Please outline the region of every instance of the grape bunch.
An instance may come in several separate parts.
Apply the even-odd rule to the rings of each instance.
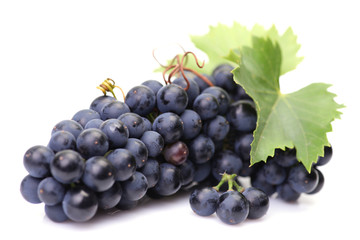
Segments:
[[[187,190],[221,181],[224,176],[250,176],[253,187],[242,192],[229,190],[220,195],[210,188],[206,191],[212,192],[212,197],[216,198],[216,212],[223,221],[233,224],[258,214],[253,214],[251,198],[256,198],[264,192],[269,196],[276,191],[285,200],[294,200],[300,192],[314,193],[321,189],[321,174],[316,167],[321,165],[319,161],[310,175],[304,172],[301,165],[296,165],[296,159],[292,161],[293,167],[289,168],[288,151],[280,152],[266,164],[250,167],[250,145],[257,118],[254,103],[241,86],[233,82],[232,67],[225,64],[217,67],[211,75],[202,75],[189,71],[172,81],[166,81],[165,85],[155,80],[149,80],[130,89],[122,101],[107,95],[106,92],[113,92],[115,84],[111,79],[105,80],[98,88],[105,93],[92,101],[89,108],[76,112],[72,118],[58,122],[53,128],[47,145],[37,145],[30,148],[24,154],[23,162],[28,174],[21,182],[20,190],[23,197],[30,203],[44,203],[46,216],[56,222],[63,222],[69,219],[76,222],[84,222],[93,218],[99,210],[106,210],[114,208],[126,210],[136,207],[146,198],[156,199],[173,195],[181,190]],[[231,204],[241,204],[241,217],[230,218],[226,213]],[[201,191],[198,197],[207,193]]]

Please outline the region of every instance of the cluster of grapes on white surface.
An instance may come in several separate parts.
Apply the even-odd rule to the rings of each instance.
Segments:
[[[303,193],[315,193],[321,189],[324,179],[317,167],[326,163],[331,157],[331,148],[326,148],[325,155],[309,174],[296,159],[295,150],[277,151],[275,156],[264,164],[256,164],[250,168],[250,147],[257,120],[256,110],[252,99],[247,95],[242,87],[233,81],[232,66],[224,64],[217,67],[211,75],[199,74],[194,71],[186,71],[181,64],[175,66],[164,84],[155,80],[149,80],[130,89],[122,101],[105,94],[92,100],[89,108],[78,111],[72,118],[58,122],[52,130],[50,139],[47,145],[36,145],[27,150],[22,161],[28,174],[21,182],[20,190],[24,198],[31,203],[44,203],[46,216],[56,222],[68,221],[84,222],[93,218],[99,210],[119,209],[126,210],[134,208],[145,198],[158,198],[170,196],[183,189],[195,189],[190,197],[191,208],[200,215],[209,215],[215,212],[222,221],[231,224],[242,222],[245,218],[259,218],[267,212],[269,197],[277,191],[279,197],[287,201],[294,201]],[[99,87],[104,93],[113,91],[116,86],[112,79],[107,79]],[[239,176],[251,178],[252,187],[245,189],[235,179]],[[212,198],[211,210],[205,208],[208,191]],[[220,187],[225,181],[230,188],[222,193]],[[240,204],[240,208],[231,208],[231,204]],[[261,198],[261,207],[254,203]],[[233,209],[243,209],[239,212],[232,214]],[[208,187],[209,183],[218,187]]]

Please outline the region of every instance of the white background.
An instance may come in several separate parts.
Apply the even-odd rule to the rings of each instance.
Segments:
[[[151,238],[166,239],[222,239],[226,238],[243,239],[310,239],[336,237],[347,239],[359,239],[358,225],[359,215],[358,189],[359,155],[359,71],[360,65],[359,8],[355,6],[356,1],[216,1],[66,1],[0,1],[0,41],[1,121],[0,140],[1,158],[0,239],[76,239],[123,239],[127,238],[146,239]],[[132,211],[116,213],[98,217],[88,223],[73,223],[55,224],[45,217],[42,205],[33,205],[22,199],[19,190],[20,183],[26,172],[22,164],[23,153],[31,146],[48,143],[52,126],[64,119],[70,119],[75,112],[88,107],[91,101],[101,93],[95,87],[108,77],[113,78],[125,91],[148,79],[160,79],[159,75],[152,72],[158,66],[152,57],[152,49],[179,42],[188,50],[194,50],[188,36],[206,34],[209,25],[215,25],[220,22],[231,26],[234,20],[250,28],[257,23],[269,27],[274,23],[281,33],[290,25],[298,36],[298,42],[303,45],[298,55],[306,57],[297,69],[281,79],[282,90],[287,93],[313,82],[324,82],[334,84],[329,90],[337,94],[336,102],[346,104],[341,120],[334,121],[333,130],[328,136],[334,148],[334,155],[330,164],[322,168],[326,183],[321,193],[311,196],[302,196],[296,204],[287,204],[273,197],[268,214],[260,220],[248,221],[236,226],[224,225],[215,215],[207,218],[195,215],[189,207],[187,194],[148,203]],[[174,55],[169,52],[167,59]]]

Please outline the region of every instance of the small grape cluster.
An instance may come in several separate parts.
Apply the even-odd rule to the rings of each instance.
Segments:
[[[257,219],[263,217],[267,212],[269,208],[269,198],[264,192],[254,187],[244,188],[237,183],[236,179],[237,175],[224,173],[221,180],[217,186],[213,187],[196,188],[190,195],[190,206],[195,213],[201,216],[209,216],[216,212],[216,216],[223,222],[231,225],[238,224],[247,219]],[[226,182],[229,189],[225,192],[220,192],[221,186]]]
[[[319,192],[323,188],[324,182],[324,176],[318,168],[328,163],[332,156],[332,146],[324,146],[324,156],[318,158],[318,161],[312,166],[310,174],[301,163],[299,163],[296,157],[296,149],[284,149],[286,150],[276,149],[274,157],[270,157],[267,161],[267,163],[257,164],[251,174],[251,182],[252,186],[260,188],[269,196],[277,193],[278,198],[288,202],[296,201],[301,195],[302,193],[309,194],[314,194]]]

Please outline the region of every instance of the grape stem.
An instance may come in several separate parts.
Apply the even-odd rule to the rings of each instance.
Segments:
[[[238,176],[236,174],[232,174],[230,175],[226,173],[225,173],[221,175],[223,176],[222,177],[218,185],[217,185],[213,187],[216,191],[220,191],[220,187],[226,182],[228,183],[228,191],[234,191],[233,187],[234,189],[234,186],[236,190],[241,193],[246,189],[235,182],[235,178]]]
[[[115,85],[115,81],[109,78],[108,78],[102,82],[102,83],[96,88],[102,91],[105,96],[106,94],[106,92],[111,92],[114,98],[117,99],[115,93],[114,94],[113,90],[115,87],[119,89],[122,93],[125,102],[125,95],[123,91],[120,87]]]

